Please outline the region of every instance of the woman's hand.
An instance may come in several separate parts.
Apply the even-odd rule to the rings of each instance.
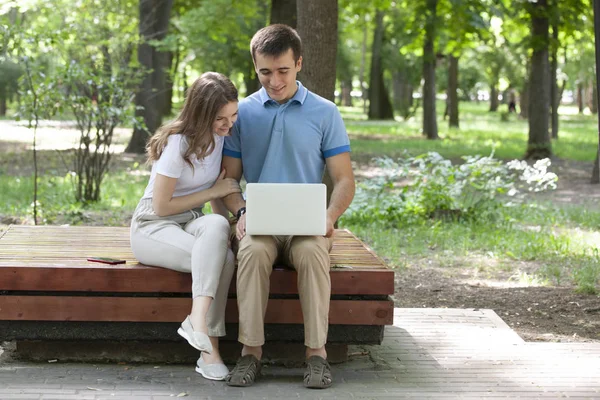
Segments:
[[[226,170],[223,170],[211,188],[211,192],[212,191],[215,198],[222,198],[233,193],[241,193],[241,189],[236,179],[230,178],[225,178]]]

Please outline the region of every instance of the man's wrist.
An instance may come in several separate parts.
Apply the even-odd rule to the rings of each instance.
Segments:
[[[246,207],[244,206],[237,210],[236,214],[236,218],[239,220],[243,214],[244,215],[246,212]]]

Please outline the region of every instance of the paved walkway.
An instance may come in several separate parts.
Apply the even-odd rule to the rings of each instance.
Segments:
[[[302,385],[302,369],[265,366],[260,380],[251,388],[229,388],[221,382],[208,381],[196,374],[191,366],[151,365],[104,365],[65,363],[29,363],[6,360],[0,363],[0,400],[27,399],[88,399],[93,400],[112,399],[263,399],[384,399],[527,398],[567,398],[600,399],[600,344],[525,343],[491,310],[434,309],[395,309],[394,326],[387,327],[385,340],[381,346],[354,346],[350,348],[350,362],[333,366],[335,386],[325,391],[306,390]]]

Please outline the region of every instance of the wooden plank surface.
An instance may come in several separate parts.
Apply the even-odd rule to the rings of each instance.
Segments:
[[[189,293],[191,285],[191,275],[139,264],[131,252],[129,242],[129,229],[124,227],[11,226],[0,240],[0,290],[120,292],[158,292]],[[331,254],[332,294],[388,295],[394,293],[394,282],[393,273],[371,249],[346,230],[337,230]],[[271,293],[284,294],[297,294],[296,272],[276,268],[271,276]],[[113,266],[87,262],[87,256],[108,257],[126,259],[126,264]],[[235,279],[229,291],[235,294]]]
[[[129,297],[54,296],[17,296],[9,295],[0,297],[0,320],[67,321],[114,321],[143,322],[179,322],[184,320],[191,308],[191,299],[183,298]],[[366,301],[340,300],[332,300],[330,306],[330,324],[365,325],[380,325],[391,324],[393,320],[393,302],[389,300]],[[292,299],[270,299],[268,304],[265,323],[298,324],[303,322],[300,301]],[[226,310],[226,322],[237,322],[238,318],[237,304],[235,299],[229,299]]]
[[[565,398],[600,399],[600,343],[532,343],[522,340],[493,310],[475,309],[395,309],[394,325],[386,327],[382,346],[369,346],[370,358],[377,361],[370,374],[367,367],[357,359],[347,367],[359,369],[362,374],[360,383],[373,388],[373,398],[378,398],[377,391],[384,388],[389,398],[459,398],[463,399],[500,398],[552,399]]]

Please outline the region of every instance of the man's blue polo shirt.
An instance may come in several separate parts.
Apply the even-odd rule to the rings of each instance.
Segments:
[[[321,183],[325,164],[325,159],[350,150],[349,140],[342,118],[335,104],[309,91],[298,81],[298,89],[294,96],[284,104],[280,104],[270,98],[264,87],[240,102],[238,118],[231,131],[231,136],[225,138],[223,155],[242,159],[244,177],[248,183]]]

